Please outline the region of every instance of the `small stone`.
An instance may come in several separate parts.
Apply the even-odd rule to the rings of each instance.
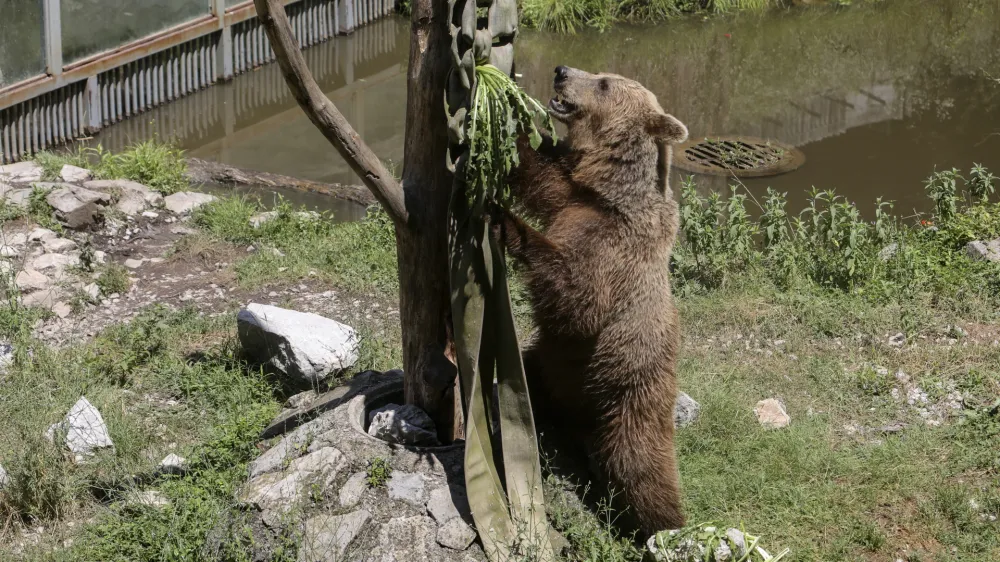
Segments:
[[[368,435],[393,443],[421,446],[436,446],[440,445],[433,420],[417,406],[410,404],[401,406],[397,404],[389,404],[369,413],[369,422]]]
[[[417,505],[423,505],[425,496],[425,477],[419,473],[410,473],[399,471],[394,471],[388,482],[388,494],[391,499],[405,501]]]
[[[299,562],[322,562],[342,560],[352,541],[357,537],[367,524],[371,517],[368,511],[363,509],[344,515],[331,515],[323,514],[312,517],[305,522],[302,543],[299,549],[298,556]]]
[[[75,241],[65,238],[55,238],[43,242],[43,247],[47,252],[62,253],[76,249],[77,245]]]
[[[352,507],[359,502],[368,488],[367,481],[367,475],[362,472],[351,476],[341,489],[339,493],[339,502],[341,507],[348,508]]]
[[[679,392],[675,403],[674,414],[675,427],[685,427],[691,424],[697,419],[700,412],[700,406],[697,402],[684,392]]]
[[[901,332],[889,337],[888,344],[893,347],[900,347],[906,344],[906,336]]]
[[[159,468],[162,473],[180,475],[186,470],[186,459],[175,454],[171,453],[164,458],[159,464]]]
[[[28,242],[28,238],[26,233],[21,232],[16,232],[5,237],[6,239],[6,244],[15,247],[23,246]]]
[[[99,286],[95,282],[87,285],[82,288],[82,292],[88,297],[90,301],[95,302],[99,299],[100,295],[100,290]]]
[[[83,182],[88,181],[92,178],[92,174],[89,170],[75,166],[69,165],[68,164],[63,166],[60,172],[60,177],[67,182]]]
[[[261,227],[264,224],[278,217],[279,213],[276,211],[268,211],[266,212],[259,213],[250,218],[249,222],[252,228],[257,229]],[[320,219],[321,215],[314,211],[300,211],[293,214],[296,219],[304,221],[316,221]]]
[[[28,241],[45,243],[47,241],[54,239],[58,237],[56,233],[48,229],[42,228],[36,228],[29,233],[28,237]]]
[[[5,469],[0,464],[0,490],[4,490],[3,489],[10,484],[10,479]]]
[[[103,251],[98,250],[94,252],[94,261],[98,264],[105,264],[106,262],[107,254]]]
[[[728,528],[726,534],[731,549],[738,558],[743,557],[747,550],[746,541],[744,533],[737,529],[733,528]]]
[[[58,289],[50,288],[38,290],[23,297],[21,303],[25,308],[37,307],[50,309],[56,305],[63,294]]]
[[[51,271],[58,275],[68,267],[73,267],[80,264],[79,255],[50,253],[39,256],[31,261],[30,267],[38,271],[46,272]]]
[[[471,514],[466,493],[463,488],[450,486],[443,486],[432,491],[426,506],[428,514],[440,525],[456,517],[471,519]]]
[[[131,503],[147,507],[158,508],[169,506],[171,502],[158,491],[151,490],[149,491],[141,491],[130,494]]]
[[[78,462],[88,456],[93,455],[96,450],[103,448],[115,448],[106,425],[100,413],[85,397],[81,397],[72,407],[63,421],[50,427],[50,431],[65,432],[65,441],[68,448],[77,455]]]
[[[780,401],[773,399],[766,399],[757,403],[754,409],[754,412],[760,424],[766,428],[772,429],[783,428],[789,425],[791,420]]]
[[[300,409],[307,408],[311,402],[317,398],[318,394],[313,390],[308,390],[296,394],[288,398],[285,404],[287,408]]]
[[[141,259],[127,259],[124,263],[125,267],[131,269],[137,269],[142,266],[145,260]]]
[[[898,250],[898,243],[894,242],[882,248],[879,253],[878,256],[881,261],[888,261],[892,259],[897,254]]]
[[[443,546],[454,550],[463,551],[469,547],[476,538],[476,532],[458,516],[451,519],[438,529],[436,537],[437,543]]]
[[[72,312],[72,307],[64,302],[58,302],[52,306],[51,311],[57,316],[62,319],[68,317]]]
[[[146,218],[155,219],[159,217],[159,214],[155,212],[151,211],[144,211],[143,213],[142,211],[142,216]]]
[[[180,192],[168,196],[164,198],[165,208],[169,211],[176,214],[186,214],[206,204],[216,201],[217,197],[208,194],[193,192]]]
[[[11,258],[20,256],[20,251],[12,246],[8,245],[0,245],[0,258]]]
[[[50,280],[47,276],[33,269],[26,269],[17,273],[15,277],[15,286],[22,291],[32,291],[44,289],[49,286]]]

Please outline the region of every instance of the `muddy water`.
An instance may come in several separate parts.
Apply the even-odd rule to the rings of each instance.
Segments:
[[[796,146],[806,154],[805,166],[781,176],[744,181],[756,196],[771,186],[788,193],[795,206],[809,188],[835,189],[868,209],[878,196],[897,201],[897,212],[928,209],[921,181],[937,168],[968,168],[977,161],[1000,173],[1000,0],[975,0],[960,3],[931,0],[887,0],[876,5],[836,9],[813,8],[707,21],[687,20],[654,27],[620,27],[604,33],[583,33],[569,37],[525,31],[519,40],[517,69],[527,90],[545,100],[551,95],[552,68],[559,64],[628,75],[648,85],[666,109],[686,123],[694,136],[732,134],[765,137]],[[154,133],[175,136],[194,156],[216,159],[239,166],[324,181],[357,183],[353,173],[295,106],[283,85],[277,69],[272,65],[163,108],[140,124],[128,123],[106,130],[107,145]],[[398,163],[402,157],[408,29],[405,21],[387,20],[312,49],[306,54],[321,85],[381,158]],[[698,177],[705,189],[726,187],[726,178]],[[358,211],[342,206],[337,209],[345,219],[356,217]],[[303,204],[322,204],[322,200],[305,198]]]

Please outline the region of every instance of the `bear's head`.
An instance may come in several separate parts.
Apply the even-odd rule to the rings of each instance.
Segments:
[[[548,105],[553,117],[567,125],[574,144],[587,139],[605,139],[613,142],[644,133],[657,140],[672,144],[686,141],[688,134],[687,128],[679,120],[663,111],[654,95],[639,83],[633,80],[614,74],[591,74],[581,70],[560,66],[555,71],[554,88],[556,95]]]

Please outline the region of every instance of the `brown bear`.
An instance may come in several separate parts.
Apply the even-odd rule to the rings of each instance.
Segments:
[[[508,211],[498,229],[508,252],[522,263],[538,332],[523,357],[534,409],[544,419],[554,420],[585,442],[603,476],[631,509],[640,529],[647,534],[684,525],[675,455],[673,411],[677,390],[675,368],[679,342],[679,320],[670,294],[669,261],[678,226],[678,207],[668,186],[670,145],[687,139],[687,127],[663,111],[654,95],[637,82],[612,74],[593,74],[560,66],[556,70],[550,113],[568,127],[569,138],[553,144],[548,138],[536,152],[522,139],[519,144],[520,165],[511,177],[512,188],[525,212],[542,224],[544,235]]]

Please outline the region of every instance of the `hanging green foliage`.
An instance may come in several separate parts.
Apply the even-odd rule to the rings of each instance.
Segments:
[[[511,202],[511,193],[506,179],[511,170],[519,165],[516,141],[520,134],[528,132],[532,148],[537,149],[543,139],[536,125],[536,118],[556,137],[552,117],[541,103],[528,95],[513,79],[491,64],[476,66],[476,85],[470,116],[467,123],[470,155],[466,168],[467,193],[470,198],[470,206],[475,208],[479,197],[488,209],[493,203],[507,208]]]

